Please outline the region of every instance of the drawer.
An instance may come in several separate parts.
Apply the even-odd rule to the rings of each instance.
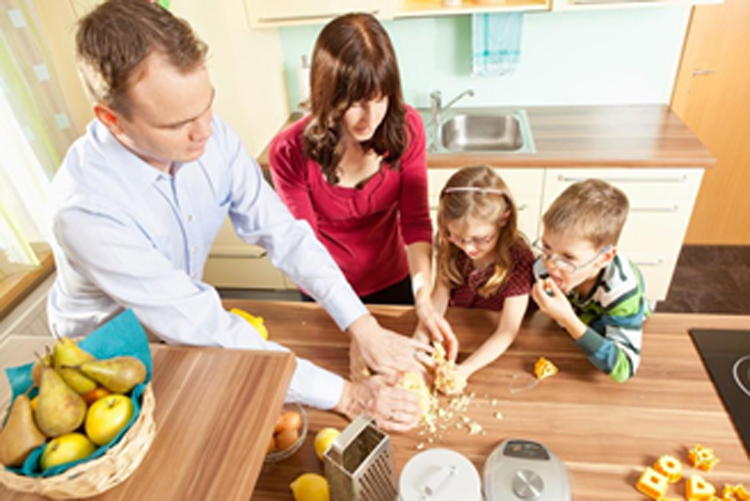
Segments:
[[[570,185],[576,182],[591,178],[596,178],[604,180],[618,187],[630,198],[660,198],[666,196],[672,199],[687,199],[694,200],[697,194],[703,174],[703,169],[625,169],[610,168],[606,169],[548,169],[546,173],[545,188],[545,198],[555,198]]]
[[[624,249],[647,249],[670,252],[677,252],[682,244],[692,211],[693,199],[653,199],[631,198],[629,214],[621,235],[619,246]],[[555,199],[546,196],[540,214],[539,233],[544,228],[540,219]]]
[[[514,197],[520,197],[524,195],[541,195],[544,178],[544,169],[526,168],[499,168],[495,170],[503,179],[509,188]],[[428,169],[428,185],[429,195],[431,202],[437,202],[440,193],[448,180],[458,169]]]
[[[672,254],[649,251],[627,251],[623,250],[624,255],[637,265],[643,275],[646,289],[646,296],[652,300],[665,300],[667,295],[679,254]]]

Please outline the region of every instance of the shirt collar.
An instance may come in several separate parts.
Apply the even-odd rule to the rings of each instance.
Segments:
[[[95,119],[90,127],[93,135],[100,146],[103,157],[111,167],[117,169],[119,175],[123,176],[135,183],[147,185],[151,185],[158,180],[164,178],[168,179],[172,177],[170,174],[162,172],[146,162],[118,141],[115,137],[99,120]]]

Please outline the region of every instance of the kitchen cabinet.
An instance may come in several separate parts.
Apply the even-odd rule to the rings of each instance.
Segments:
[[[611,9],[616,8],[634,8],[683,5],[714,4],[718,4],[723,2],[723,0],[651,0],[647,1],[641,0],[550,0],[551,4],[550,8],[554,11],[569,10]]]
[[[235,233],[228,218],[216,238],[210,252],[204,270],[203,279],[214,286],[224,288],[242,288],[265,289],[287,289],[291,281],[285,279],[284,275],[272,264],[265,250],[258,246],[245,244]]]
[[[553,11],[607,8],[637,8],[649,6],[708,4],[720,3],[724,0],[536,0],[462,0],[455,6],[445,6],[442,0],[327,0],[315,2],[307,2],[303,0],[281,0],[274,2],[267,0],[244,0],[250,28],[262,28],[320,23],[325,23],[339,15],[350,12],[369,12],[383,20],[454,15],[463,15],[487,12],[536,11]]]
[[[393,17],[393,12],[397,0],[320,0],[313,2],[305,0],[244,0],[249,26],[253,28],[263,28],[281,26],[289,26],[314,23],[324,23],[339,15],[351,12],[367,12],[383,19],[389,19]]]
[[[703,174],[703,169],[647,169],[631,168],[625,169],[609,168],[605,169],[588,168],[584,169],[548,169],[545,176],[542,215],[562,191],[575,182],[589,178],[600,178],[621,189],[629,197],[630,211],[617,248],[639,267],[644,276],[648,298],[656,300],[665,300]]]

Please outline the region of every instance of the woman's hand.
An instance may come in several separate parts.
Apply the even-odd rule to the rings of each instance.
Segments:
[[[381,327],[372,315],[364,315],[351,324],[348,330],[352,336],[354,345],[349,356],[360,356],[366,365],[375,372],[388,376],[397,375],[404,372],[414,372],[420,374],[426,371],[424,367],[417,359],[418,355],[421,359],[426,353],[432,353],[433,349],[429,344],[419,340],[401,335]],[[353,369],[355,364],[351,360]]]
[[[391,431],[407,431],[415,427],[419,422],[421,414],[421,409],[418,397],[410,391],[395,386],[398,381],[398,377],[377,375],[356,383],[345,382],[341,399],[334,409],[351,420],[363,413],[374,418],[381,429]]]
[[[423,337],[423,333],[428,334],[433,341],[441,343],[446,351],[448,361],[455,361],[458,353],[458,341],[450,325],[444,317],[435,308],[429,296],[425,299],[420,297],[416,299],[415,309],[419,320],[419,324],[420,340],[425,341]]]

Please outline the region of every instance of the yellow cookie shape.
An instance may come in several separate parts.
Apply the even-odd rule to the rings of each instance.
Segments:
[[[636,485],[637,490],[649,497],[656,500],[662,500],[668,488],[668,480],[666,476],[649,467],[648,466],[640,477]]]
[[[535,365],[534,372],[537,378],[540,380],[544,379],[557,373],[558,369],[555,365],[544,357],[540,357],[537,361]]]
[[[725,484],[722,495],[722,499],[726,500],[739,501],[745,501],[750,500],[750,492],[741,484],[737,484],[735,487],[729,484]]]
[[[680,460],[668,455],[664,455],[659,458],[654,465],[653,469],[667,477],[669,483],[677,483],[682,477],[682,466]]]
[[[692,466],[706,472],[711,471],[716,464],[720,461],[714,454],[713,449],[704,447],[697,443],[693,448],[688,450],[688,458]]]
[[[714,496],[716,490],[713,485],[697,475],[692,475],[687,480],[685,484],[685,495],[688,501],[709,499]]]
[[[421,417],[423,421],[431,408],[433,396],[431,395],[423,377],[419,374],[412,372],[408,372],[403,374],[397,386],[412,392],[418,396],[420,401],[420,405],[422,412]]]

